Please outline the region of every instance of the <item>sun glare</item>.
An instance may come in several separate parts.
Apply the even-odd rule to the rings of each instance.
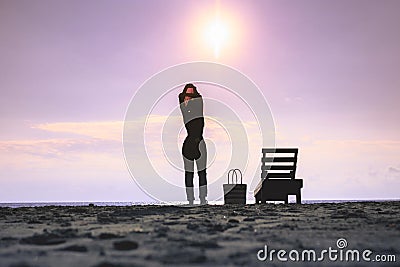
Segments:
[[[216,0],[216,4],[205,8],[199,13],[196,9],[197,14],[194,20],[194,23],[187,28],[187,34],[189,42],[187,47],[189,47],[188,52],[191,57],[198,56],[202,59],[213,59],[219,61],[231,60],[240,57],[243,50],[243,40],[247,40],[245,37],[245,24],[243,20],[244,14],[238,12],[233,5],[227,5],[223,6]]]
[[[228,36],[228,30],[226,26],[220,19],[216,18],[213,22],[209,24],[207,28],[206,27],[205,37],[207,41],[212,48],[214,52],[214,57],[219,58],[223,45],[227,42]]]

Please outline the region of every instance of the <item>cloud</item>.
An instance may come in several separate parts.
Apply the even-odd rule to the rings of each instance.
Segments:
[[[211,143],[208,149],[209,154],[207,159],[211,160],[215,155],[215,160],[208,170],[213,174],[210,178],[210,181],[217,178],[225,177],[231,160],[232,138],[235,139],[235,146],[243,146],[249,150],[249,158],[246,179],[248,181],[254,177],[254,172],[257,168],[260,155],[259,148],[261,141],[257,124],[251,121],[245,121],[241,123],[237,121],[229,121],[221,119],[205,117],[205,122],[204,137],[208,142],[212,142],[216,149],[211,150]],[[186,135],[186,131],[183,127],[182,116],[173,116],[151,115],[148,119],[145,131],[146,141],[146,151],[151,162],[160,175],[164,174],[169,179],[181,178],[182,161],[181,150],[181,146]],[[240,124],[243,126],[248,143],[244,142],[240,135],[238,136]],[[247,154],[243,153],[236,157],[236,161],[244,158]],[[240,166],[240,163],[234,161],[230,163],[235,166]],[[238,137],[240,137],[240,143],[238,143]],[[171,162],[176,168],[170,165]],[[215,154],[211,153],[215,150]]]
[[[400,169],[395,168],[393,167],[389,167],[388,170],[389,173],[398,174],[400,173]]]
[[[124,121],[104,121],[102,122],[65,122],[37,124],[32,127],[49,133],[50,138],[0,141],[0,168],[3,172],[2,183],[7,183],[6,174],[40,180],[40,177],[65,177],[80,185],[80,179],[106,180],[113,179],[115,173],[128,175],[123,156],[122,134]],[[277,146],[299,147],[299,153],[297,177],[304,179],[304,198],[395,198],[399,195],[396,190],[400,185],[399,175],[400,141],[394,140],[360,140],[354,139],[342,140],[324,139],[285,132],[277,141]],[[181,144],[186,135],[181,116],[150,115],[145,130],[147,152],[156,171],[174,181],[180,181],[182,173],[170,165],[162,149],[162,144],[175,151],[168,154],[169,159],[177,165],[182,165],[180,151]],[[208,120],[206,117],[205,137],[215,143],[216,161],[209,170],[210,180],[220,177],[226,177],[224,171],[230,158],[229,152],[231,147],[230,138],[219,123],[232,131],[238,131],[238,122]],[[244,120],[243,125],[247,134],[249,154],[248,168],[243,180],[247,183],[254,177],[258,178],[248,187],[250,191],[258,182],[260,171],[261,146],[257,123]],[[145,118],[139,118],[127,124],[131,131],[142,130]],[[143,145],[143,140],[132,140],[131,145]],[[60,137],[54,138],[53,132],[60,133]],[[162,139],[163,130],[166,137]]]
[[[346,140],[332,140],[314,139],[303,140],[300,136],[297,141],[293,138],[290,143],[296,143],[299,148],[298,170],[297,175],[304,179],[304,183],[305,197],[325,199],[323,198],[344,198],[348,199],[355,198],[398,198],[398,194],[394,189],[400,187],[400,179],[395,179],[396,171],[390,166],[397,166],[400,155],[400,142],[396,140],[358,140],[354,139]]]
[[[63,122],[40,124],[33,125],[31,128],[37,129],[50,133],[56,132],[66,134],[58,138],[53,137],[38,139],[6,140],[0,142],[1,159],[0,168],[4,169],[11,168],[32,169],[47,168],[52,168],[57,169],[78,167],[83,169],[85,164],[89,168],[94,164],[100,162],[99,165],[109,162],[114,162],[116,157],[123,159],[122,152],[122,127],[123,123],[120,121],[106,121],[102,122]]]
[[[61,170],[66,167],[70,168],[79,165],[85,165],[90,166],[91,162],[86,159],[93,157],[99,159],[105,157],[115,158],[115,154],[122,158],[122,145],[118,142],[108,140],[85,138],[77,139],[59,139],[35,140],[0,141],[0,168],[5,169],[13,168],[18,169],[34,169],[54,167]]]
[[[61,122],[53,123],[37,124],[32,126],[32,128],[46,131],[51,132],[66,133],[70,133],[75,134],[86,136],[98,139],[111,140],[118,141],[122,139],[123,121],[101,121],[99,122]]]
[[[284,96],[284,101],[288,103],[298,102],[302,102],[303,100],[303,98],[299,96],[286,96],[285,98]]]

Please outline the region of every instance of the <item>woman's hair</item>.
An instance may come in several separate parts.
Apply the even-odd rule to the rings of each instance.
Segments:
[[[201,96],[197,90],[197,89],[193,84],[189,83],[187,84],[186,84],[183,90],[179,95],[179,102],[182,103],[183,103],[185,96],[185,95],[189,95],[193,98],[201,97]],[[187,94],[186,92],[188,88],[193,88],[193,93],[191,94]]]
[[[186,94],[187,89],[189,88],[193,88],[194,94],[193,92],[193,97],[201,97],[201,96],[197,90],[197,88],[191,83],[187,83],[189,84],[186,84],[182,92],[184,94]]]

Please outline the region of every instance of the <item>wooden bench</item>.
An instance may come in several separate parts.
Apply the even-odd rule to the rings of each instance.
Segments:
[[[301,189],[303,186],[303,179],[295,179],[297,163],[298,148],[262,148],[261,171],[261,180],[253,192],[257,203],[265,203],[268,201],[283,201],[288,204],[289,195],[296,195],[296,203],[301,204]]]

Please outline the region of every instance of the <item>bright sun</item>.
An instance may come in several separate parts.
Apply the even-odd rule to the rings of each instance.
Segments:
[[[228,30],[226,26],[220,19],[216,18],[213,22],[209,24],[207,28],[206,27],[205,37],[207,41],[213,49],[214,51],[214,56],[219,59],[221,49],[222,47],[226,42],[228,38]]]

